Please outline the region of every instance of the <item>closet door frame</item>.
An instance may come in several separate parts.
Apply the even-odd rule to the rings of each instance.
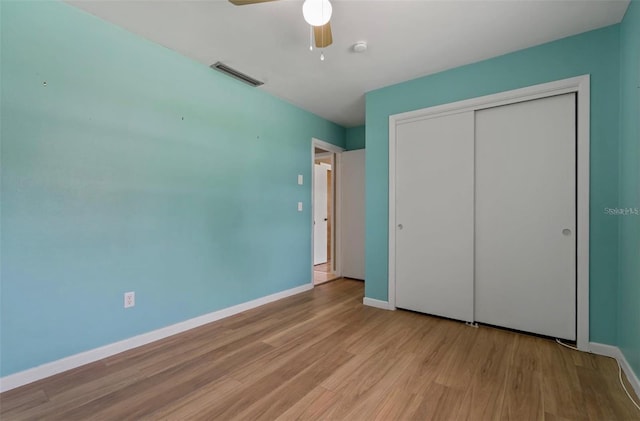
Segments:
[[[395,210],[396,200],[396,148],[397,144],[396,131],[397,125],[417,120],[467,111],[473,111],[574,92],[577,96],[577,108],[576,112],[577,122],[577,172],[576,176],[577,184],[577,220],[576,269],[577,283],[576,288],[577,310],[577,348],[589,352],[589,170],[589,155],[590,136],[589,132],[590,116],[590,75],[575,77],[455,102],[389,116],[389,215],[388,238],[389,236],[388,308],[395,310],[396,268],[396,214]]]

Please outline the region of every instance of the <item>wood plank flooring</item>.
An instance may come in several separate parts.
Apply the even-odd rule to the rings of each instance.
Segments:
[[[269,420],[318,419],[341,420],[479,420],[492,419],[535,420],[640,420],[640,413],[630,403],[618,383],[616,362],[609,358],[573,351],[545,339],[487,327],[471,328],[457,322],[404,311],[388,311],[362,306],[363,282],[340,279],[309,291],[43,380],[0,395],[0,419],[5,420],[165,420]]]
[[[314,285],[318,285],[334,280],[338,278],[331,269],[331,260],[329,260],[325,263],[316,265],[313,267],[314,281]]]

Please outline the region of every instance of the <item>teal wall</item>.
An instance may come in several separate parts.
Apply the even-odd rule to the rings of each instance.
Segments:
[[[310,149],[312,136],[344,146],[345,129],[241,83],[63,3],[48,1],[2,3],[1,194],[1,372],[3,376],[230,306],[310,282],[310,186],[297,186],[297,173],[311,179]],[[123,310],[123,292],[136,291],[136,307]],[[307,204],[304,212],[297,212],[298,200]]]
[[[620,80],[621,93],[620,194],[619,208],[640,209],[640,2],[632,0],[620,28],[621,53]],[[618,216],[620,227],[620,267],[618,309],[618,345],[635,372],[640,375],[640,215]]]
[[[355,127],[346,129],[346,149],[350,150],[365,149],[365,125]]]
[[[506,55],[370,92],[366,97],[366,273],[365,296],[387,301],[388,263],[388,117],[393,114],[586,74],[591,74],[591,146],[590,295],[590,318],[591,340],[611,344],[616,344],[616,320],[618,265],[618,220],[603,213],[603,208],[616,206],[618,202],[619,97],[619,26],[615,25]]]

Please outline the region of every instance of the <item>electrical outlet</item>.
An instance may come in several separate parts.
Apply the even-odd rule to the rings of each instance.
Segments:
[[[124,295],[124,308],[127,308],[135,306],[135,292],[125,292]]]

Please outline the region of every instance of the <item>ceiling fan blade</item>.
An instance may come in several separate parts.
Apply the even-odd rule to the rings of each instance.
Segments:
[[[322,26],[314,26],[314,36],[316,48],[324,48],[332,44],[333,40],[332,39],[332,34],[330,25],[330,21],[328,23]]]
[[[275,0],[229,0],[229,2],[237,6],[240,6],[254,4],[266,2],[277,1]]]

